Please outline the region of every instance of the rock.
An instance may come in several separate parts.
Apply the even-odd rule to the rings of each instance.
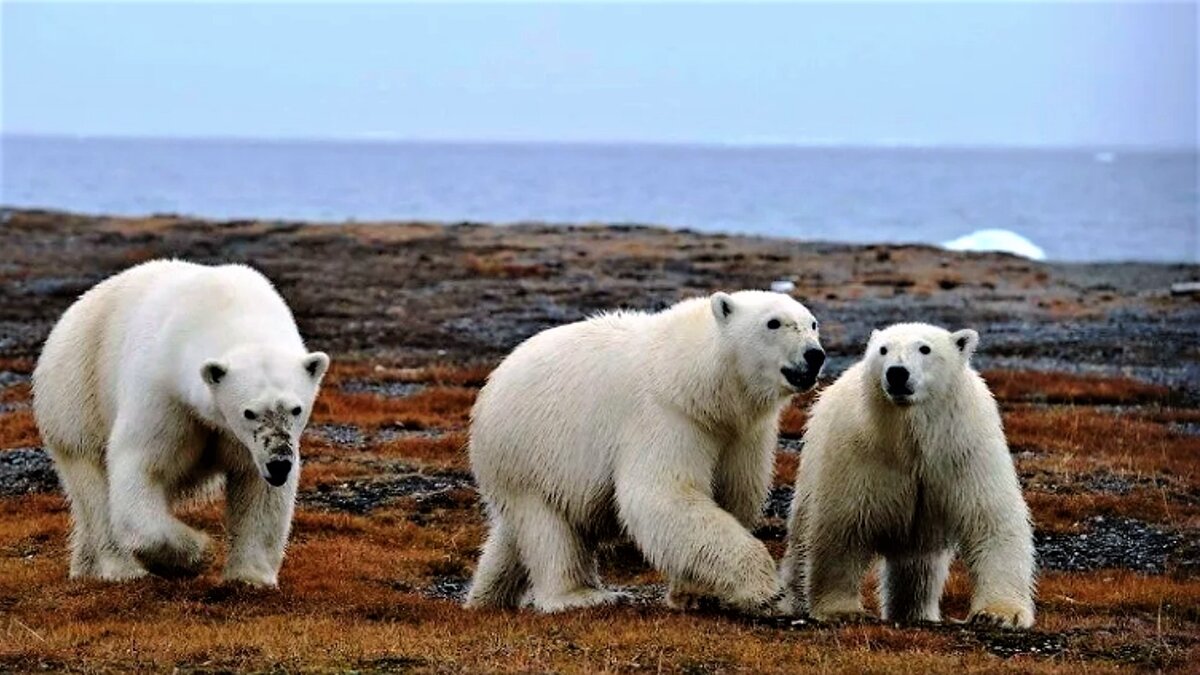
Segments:
[[[0,452],[0,497],[17,496],[35,493],[53,492],[59,489],[59,482],[53,467],[53,460],[40,448],[19,448]]]

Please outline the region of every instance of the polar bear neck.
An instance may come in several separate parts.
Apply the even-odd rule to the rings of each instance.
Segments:
[[[646,335],[647,378],[646,387],[655,397],[668,402],[707,428],[714,430],[726,430],[751,426],[778,412],[788,397],[765,398],[744,383],[736,367],[736,356],[722,340],[707,297],[680,303],[658,314],[647,316],[655,325]]]
[[[867,414],[874,420],[871,426],[878,436],[877,447],[886,448],[903,460],[925,464],[930,461],[941,462],[947,460],[947,453],[971,452],[977,443],[975,430],[996,430],[999,435],[999,419],[994,402],[978,374],[968,367],[960,373],[956,381],[928,399],[912,406],[899,406],[889,401],[874,383],[865,383],[872,391],[867,397]]]

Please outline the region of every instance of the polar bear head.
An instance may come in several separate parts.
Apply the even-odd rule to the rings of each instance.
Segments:
[[[818,322],[805,306],[784,294],[761,291],[741,291],[731,294],[717,292],[710,297],[712,312],[715,316],[724,353],[729,354],[740,377],[750,390],[769,400],[813,389],[825,359],[819,340]]]
[[[877,383],[885,399],[902,407],[937,398],[957,385],[960,376],[969,366],[969,360],[978,344],[979,336],[975,330],[965,329],[952,333],[940,327],[917,323],[905,323],[874,331],[869,341],[865,359],[869,380]]]
[[[329,366],[329,357],[320,351],[310,353],[267,346],[241,347],[203,364],[201,374],[211,393],[214,406],[226,429],[232,433],[248,451],[250,460],[267,482],[276,487],[283,485],[298,457],[299,438],[306,425],[323,376]]]

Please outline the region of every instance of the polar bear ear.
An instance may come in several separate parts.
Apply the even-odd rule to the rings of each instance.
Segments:
[[[964,329],[951,334],[951,338],[953,343],[965,360],[969,360],[978,345],[979,339],[979,335],[975,330],[969,329]]]
[[[221,361],[215,360],[209,360],[204,363],[201,369],[201,374],[204,381],[210,386],[214,386],[220,383],[226,376],[229,370],[228,365]]]
[[[733,299],[729,294],[722,292],[716,292],[710,298],[712,312],[718,321],[724,323],[734,311],[734,303]]]
[[[313,379],[321,379],[329,366],[330,360],[329,356],[323,352],[312,352],[305,357],[303,364],[305,370]]]

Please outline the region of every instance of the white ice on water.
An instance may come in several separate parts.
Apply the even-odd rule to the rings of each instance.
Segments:
[[[1045,260],[1044,250],[1026,238],[1014,232],[1001,229],[983,229],[944,243],[942,247],[950,250],[983,252],[984,251],[1004,252],[1036,260]]]

